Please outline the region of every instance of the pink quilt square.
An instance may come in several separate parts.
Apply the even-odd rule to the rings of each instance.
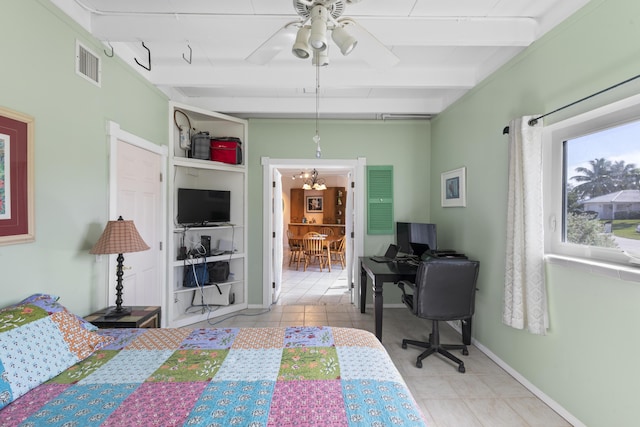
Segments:
[[[347,426],[346,410],[343,403],[341,380],[311,380],[309,381],[277,381],[275,388],[268,421],[268,426],[288,427],[293,426],[301,427],[306,426],[321,426],[330,427]]]
[[[4,407],[0,413],[0,425],[4,427],[10,427],[17,426],[30,416],[35,412],[40,410],[43,405],[63,392],[70,386],[67,384],[42,384],[29,392],[27,396],[22,396],[10,405]]]
[[[122,402],[116,411],[110,415],[103,425],[117,427],[126,426],[171,426],[182,425],[205,388],[210,383],[206,382],[190,382],[188,383],[144,383]]]

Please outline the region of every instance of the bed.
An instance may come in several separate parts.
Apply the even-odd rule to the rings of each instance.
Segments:
[[[359,329],[328,327],[212,328],[200,329],[97,329],[62,306],[54,296],[39,294],[0,311],[0,408],[0,426],[284,426],[426,426],[422,413],[385,350],[373,334]]]

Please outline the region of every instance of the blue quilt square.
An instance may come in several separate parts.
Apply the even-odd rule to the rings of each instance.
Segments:
[[[225,427],[234,425],[243,426],[266,426],[270,409],[270,398],[274,392],[275,381],[222,381],[220,382],[211,382],[197,401],[189,416],[189,426]]]
[[[100,335],[109,336],[115,338],[113,342],[106,346],[102,347],[103,350],[121,350],[125,348],[139,336],[145,333],[148,329],[137,329],[120,328],[116,329],[101,329],[96,332]]]
[[[318,326],[308,326],[306,327],[287,327],[285,331],[284,346],[288,348],[293,347],[331,347],[335,345],[332,333],[330,327]]]
[[[81,384],[94,384],[109,383],[116,384],[120,383],[124,384],[129,383],[142,383],[158,369],[174,352],[170,350],[122,350],[104,365],[88,376],[78,382]]]
[[[209,328],[203,328],[201,329],[194,329],[189,336],[186,337],[180,346],[180,349],[230,349],[236,336],[239,332],[239,328],[217,328],[213,329]]]
[[[234,380],[249,381],[254,381],[267,380],[276,381],[280,369],[282,354],[282,349],[275,348],[258,350],[250,349],[231,349],[212,381],[230,381]]]
[[[0,334],[0,359],[3,365],[3,379],[10,384],[12,397],[17,398],[42,383],[54,377],[78,361],[78,357],[70,351],[68,345],[58,327],[50,317],[42,318]]]
[[[413,398],[400,383],[370,380],[354,380],[348,381],[342,380],[343,394],[349,422],[354,425],[372,425],[389,426],[393,425],[412,426],[426,426],[426,422],[419,411]]]
[[[403,379],[398,371],[392,363],[390,363],[385,351],[381,349],[362,347],[337,347],[338,360],[340,364],[341,378],[346,380],[374,378],[378,380],[404,383]]]
[[[77,385],[68,389],[47,403],[24,421],[21,425],[26,426],[81,426],[98,425],[104,422],[130,394],[135,391],[139,384],[92,384],[90,385]]]

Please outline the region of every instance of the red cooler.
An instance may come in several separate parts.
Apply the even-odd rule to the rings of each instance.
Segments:
[[[217,161],[232,164],[242,164],[242,157],[241,142],[240,138],[228,137],[221,138],[217,137],[211,139],[210,146],[210,159],[213,161]]]

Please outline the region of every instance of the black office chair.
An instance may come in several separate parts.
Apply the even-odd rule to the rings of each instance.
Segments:
[[[470,320],[474,313],[476,284],[479,268],[479,262],[466,259],[441,259],[435,258],[419,264],[416,276],[416,283],[402,281],[397,284],[403,292],[402,299],[403,303],[418,317],[432,320],[432,329],[428,342],[403,339],[402,348],[406,349],[409,344],[427,349],[417,357],[416,366],[421,369],[423,359],[436,352],[457,363],[459,372],[465,373],[464,362],[446,350],[461,349],[463,355],[469,355],[465,344],[458,345],[440,344],[439,329],[439,321],[461,320],[466,321]],[[405,287],[413,289],[413,294],[407,293]]]

